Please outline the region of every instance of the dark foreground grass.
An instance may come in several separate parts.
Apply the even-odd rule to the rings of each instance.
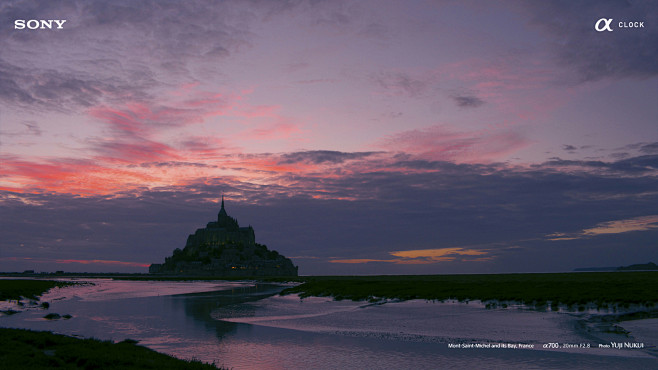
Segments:
[[[196,361],[187,361],[174,358],[135,344],[135,341],[128,340],[118,343],[93,339],[80,339],[44,332],[38,332],[20,329],[12,329],[0,328],[0,368],[7,369],[46,369],[57,368],[84,369],[217,369],[214,365],[206,364]]]
[[[77,284],[72,282],[66,282],[47,280],[15,279],[0,279],[0,301],[5,300],[18,300],[22,297],[36,300],[41,295],[50,289],[56,287],[62,287]]]
[[[511,301],[541,306],[547,303],[569,305],[594,303],[600,306],[637,304],[652,305],[658,303],[658,272],[593,272],[589,273],[505,274],[483,275],[365,276],[346,276],[306,277],[304,284],[284,290],[281,294],[299,293],[302,298],[312,296],[331,296],[338,300],[344,299],[357,300],[402,299],[451,300]]]

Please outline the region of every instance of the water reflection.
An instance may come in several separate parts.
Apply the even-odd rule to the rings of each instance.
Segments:
[[[247,282],[143,282],[96,280],[94,285],[83,285],[57,290],[43,297],[51,306],[48,310],[36,308],[27,310],[16,315],[0,317],[0,326],[49,331],[62,334],[106,340],[120,341],[128,338],[133,339],[150,348],[182,358],[196,358],[208,362],[216,361],[216,348],[226,336],[236,332],[238,324],[211,319],[211,312],[221,307],[228,306],[240,307],[241,303],[255,301],[279,293],[285,287],[269,284],[255,284]],[[72,318],[68,320],[44,320],[46,313],[71,314]],[[179,294],[185,291],[192,291],[196,293]],[[215,290],[203,292],[198,290]],[[200,354],[197,349],[203,349]]]
[[[203,324],[204,329],[208,331],[214,331],[218,339],[222,339],[227,334],[235,331],[237,324],[230,322],[213,319],[212,313],[220,309],[239,317],[255,315],[255,310],[252,306],[244,303],[257,301],[279,293],[279,292],[285,288],[278,285],[266,284],[255,284],[254,286],[244,287],[237,287],[224,291],[193,293],[174,296],[169,297],[173,310],[178,311],[182,309],[186,315],[198,323]]]

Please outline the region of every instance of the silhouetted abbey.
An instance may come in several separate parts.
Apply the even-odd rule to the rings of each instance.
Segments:
[[[226,213],[224,206],[224,200],[222,195],[221,208],[218,215],[217,221],[209,222],[205,228],[197,229],[193,235],[189,235],[184,250],[177,248],[171,257],[167,257],[164,264],[152,264],[149,268],[149,273],[197,275],[232,276],[297,276],[298,272],[291,260],[281,255],[277,252],[268,250],[266,246],[256,243],[254,230],[251,226],[247,227],[240,227],[237,220]]]

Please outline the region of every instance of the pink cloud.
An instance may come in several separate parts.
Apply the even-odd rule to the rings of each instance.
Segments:
[[[198,90],[199,83],[192,83],[183,85],[177,89],[169,92],[168,96],[160,97],[157,102],[153,101],[130,101],[118,106],[99,105],[89,109],[87,114],[110,125],[113,129],[124,133],[145,135],[166,127],[177,127],[200,123],[209,117],[228,114],[233,108],[230,104],[241,99],[241,96],[228,95],[221,93]]]
[[[93,117],[110,124],[115,129],[133,134],[136,134],[144,130],[143,124],[134,118],[131,113],[107,107],[102,106],[100,107],[95,107],[89,110],[89,114]]]
[[[127,184],[146,183],[155,180],[153,176],[135,171],[120,169],[98,164],[94,161],[65,159],[38,161],[23,160],[5,157],[2,161],[5,175],[3,182],[7,190],[20,192],[36,190],[69,193],[81,195],[104,194],[125,190]]]
[[[423,159],[432,160],[451,161],[459,163],[487,163],[492,162],[511,154],[529,144],[528,140],[518,133],[510,130],[483,130],[471,132],[461,132],[452,130],[444,126],[434,126],[427,128],[402,132],[388,137],[380,141],[379,146],[392,151],[400,151],[418,156]]]
[[[144,134],[151,133],[161,128],[183,126],[202,122],[207,117],[225,114],[228,110],[228,104],[220,97],[213,97],[188,100],[178,103],[178,106],[169,106],[136,102],[129,103],[119,108],[104,106],[94,107],[88,110],[89,115],[106,123],[116,130],[133,134]]]
[[[106,124],[111,128],[108,136],[103,138],[94,138],[87,140],[91,145],[90,150],[97,154],[92,158],[103,166],[127,165],[135,167],[145,163],[178,163],[216,158],[218,150],[218,139],[207,138],[202,142],[194,137],[180,142],[178,148],[159,139],[164,130],[202,122],[208,117],[227,114],[231,109],[230,102],[241,97],[230,96],[226,97],[222,94],[198,90],[199,83],[184,84],[160,100],[165,103],[143,102],[133,101],[117,107],[105,106],[97,106],[88,110],[89,115]],[[179,175],[183,175],[178,168]]]

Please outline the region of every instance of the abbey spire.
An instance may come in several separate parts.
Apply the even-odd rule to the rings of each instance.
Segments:
[[[227,212],[225,211],[224,202],[224,195],[222,194],[221,208],[218,215],[218,219],[222,219],[223,217],[227,216]]]

